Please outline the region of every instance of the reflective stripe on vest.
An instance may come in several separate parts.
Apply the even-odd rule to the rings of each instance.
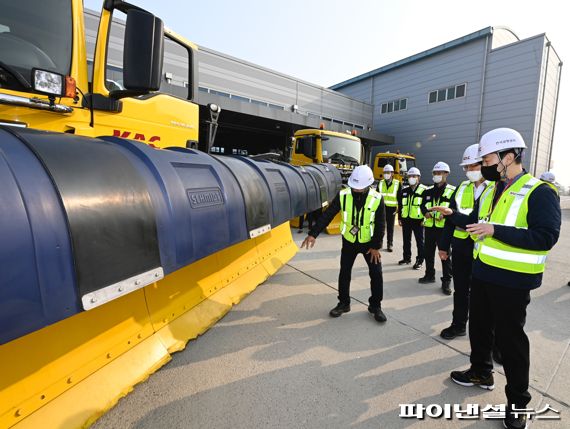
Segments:
[[[385,205],[388,207],[397,207],[397,194],[400,186],[400,182],[396,179],[393,179],[389,187],[387,185],[384,179],[379,182],[378,188],[378,192],[383,195]]]
[[[465,181],[460,184],[457,190],[455,198],[456,205],[458,212],[465,215],[469,215],[473,211],[475,203],[475,187],[473,183],[469,181]],[[469,237],[469,233],[464,229],[456,226],[453,236],[459,239],[466,239]]]
[[[371,241],[374,231],[374,224],[375,214],[381,202],[382,195],[372,189],[370,189],[366,200],[362,208],[358,213],[358,217],[357,221],[359,229],[358,234],[358,239],[359,243],[366,243]],[[343,236],[346,240],[352,243],[356,242],[356,236],[349,232],[353,227],[353,197],[350,188],[341,190],[340,195],[340,203],[342,216],[340,229]]]
[[[528,201],[530,194],[543,183],[529,174],[525,174],[507,189],[499,198],[494,209],[492,206],[496,187],[495,183],[490,184],[484,192],[481,198],[478,217],[480,223],[488,222],[497,225],[502,225],[519,228],[527,229]],[[548,252],[521,248],[506,244],[492,237],[487,236],[482,240],[477,241],[474,248],[474,258],[478,257],[483,263],[497,268],[529,274],[536,274],[544,272],[545,264]]]
[[[431,200],[426,203],[425,207],[428,209],[435,206],[449,207],[451,201],[451,197],[456,188],[452,185],[446,184],[446,187],[443,192],[438,201]],[[424,227],[434,227],[434,221],[435,223],[435,227],[439,228],[443,228],[445,224],[445,217],[441,213],[437,212],[432,212],[432,217],[424,219]]]
[[[416,189],[414,193],[410,187],[406,188],[408,193],[412,193],[410,195],[402,196],[402,218],[418,219],[422,219],[423,215],[420,208],[423,198],[423,192],[427,189],[424,185],[420,184]]]

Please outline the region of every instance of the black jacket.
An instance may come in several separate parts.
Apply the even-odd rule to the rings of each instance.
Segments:
[[[548,251],[555,245],[559,238],[561,223],[561,212],[559,199],[556,193],[550,186],[543,184],[534,190],[529,196],[527,217],[528,229],[522,229],[510,226],[494,225],[494,238],[506,244],[526,249]],[[482,262],[478,257],[473,264],[473,277],[487,282],[520,289],[533,289],[539,287],[542,282],[543,273],[535,274],[529,274],[516,272],[493,267]],[[465,228],[469,224],[478,223],[478,202],[473,212],[468,216],[455,211],[448,219],[455,225]],[[494,202],[498,199],[505,187],[505,182],[498,182]]]
[[[339,192],[329,206],[323,213],[309,232],[309,234],[315,238],[324,230],[340,210],[340,192]],[[379,249],[384,236],[385,224],[385,218],[384,201],[382,197],[380,205],[377,210],[374,222],[374,232],[370,242],[366,243],[370,248]],[[367,198],[363,198],[359,201],[355,201],[355,208],[358,210],[362,209]],[[344,244],[351,243],[343,238]],[[357,240],[355,244],[359,244],[357,236]]]

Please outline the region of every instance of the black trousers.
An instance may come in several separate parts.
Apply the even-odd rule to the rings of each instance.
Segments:
[[[341,253],[341,264],[339,276],[339,293],[338,298],[340,303],[345,304],[350,304],[350,291],[351,273],[354,262],[358,254],[363,254],[369,269],[371,295],[369,299],[369,304],[375,308],[379,307],[383,298],[383,279],[381,263],[375,264],[371,262],[371,256],[365,253],[370,249],[368,244],[351,243],[343,239],[343,243]]]
[[[425,227],[425,244],[424,248],[426,272],[426,277],[435,277],[435,252],[438,240],[443,231],[443,228],[431,227]],[[443,274],[442,279],[444,281],[452,280],[452,268],[451,255],[446,261],[441,261]]]
[[[403,260],[411,260],[411,237],[413,232],[415,238],[417,250],[417,258],[423,262],[424,258],[424,228],[421,220],[411,219],[402,219],[403,248]]]
[[[531,396],[528,391],[530,359],[529,354],[529,341],[524,329],[526,318],[526,308],[530,301],[530,291],[494,284],[473,277],[471,285],[469,334],[471,347],[471,365],[474,370],[489,374],[493,368],[492,357],[493,340],[501,353],[507,382],[505,391],[509,405],[513,405],[519,408],[523,408],[531,401]]]
[[[452,270],[454,289],[453,301],[454,301],[452,324],[458,326],[465,327],[468,319],[469,309],[469,301],[471,282],[471,278],[473,259],[473,241],[469,238],[464,240],[453,238],[452,243],[453,259]]]
[[[387,244],[389,247],[393,247],[394,224],[395,220],[395,216],[397,211],[397,207],[393,207],[385,206],[385,214],[387,237]],[[382,236],[384,236],[384,229],[382,232]]]

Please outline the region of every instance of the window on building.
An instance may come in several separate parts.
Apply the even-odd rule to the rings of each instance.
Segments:
[[[381,106],[381,113],[383,114],[388,113],[395,112],[408,109],[407,108],[407,98],[401,98],[403,99],[394,100],[384,103]]]
[[[446,88],[439,89],[435,91],[430,91],[428,100],[429,104],[445,101],[452,100],[463,97],[465,96],[466,84],[459,84],[461,85],[456,85]]]
[[[456,86],[456,98],[463,97],[465,96],[466,84],[463,84]]]

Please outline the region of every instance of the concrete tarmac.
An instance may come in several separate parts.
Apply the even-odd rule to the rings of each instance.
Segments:
[[[401,257],[401,230],[397,227],[395,233],[395,253],[382,252],[384,278],[384,310],[388,318],[386,324],[378,324],[367,311],[369,288],[368,270],[362,257],[355,263],[351,288],[352,311],[336,319],[328,317],[328,311],[337,304],[336,291],[340,257],[340,236],[320,235],[312,251],[302,250],[281,270],[248,296],[211,329],[174,356],[171,362],[138,386],[116,406],[94,424],[93,428],[170,428],[390,428],[501,428],[502,420],[483,418],[482,412],[477,419],[459,419],[454,412],[450,418],[400,418],[401,404],[424,404],[433,415],[446,404],[496,405],[505,403],[505,378],[502,366],[495,367],[495,390],[487,391],[477,387],[461,387],[449,379],[450,371],[469,368],[469,337],[446,341],[439,337],[439,332],[450,324],[453,298],[442,294],[440,284],[422,285],[416,281],[424,273],[396,263]],[[570,286],[570,210],[563,210],[562,237],[550,255],[542,287],[532,292],[526,327],[531,346],[531,407],[538,411],[548,405],[559,412],[559,419],[536,419],[529,424],[532,429],[570,429]],[[306,236],[293,231],[297,245]],[[436,260],[437,277],[441,274],[441,267]],[[558,416],[553,411],[540,416]]]

